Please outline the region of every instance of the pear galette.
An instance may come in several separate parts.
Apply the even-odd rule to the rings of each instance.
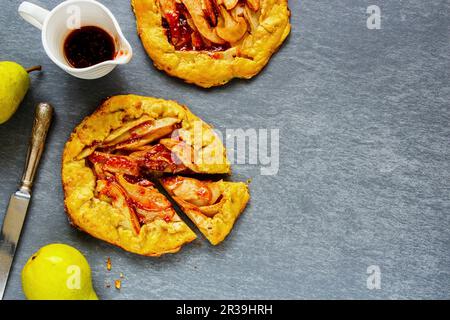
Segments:
[[[75,129],[65,147],[63,155],[62,174],[66,211],[73,225],[96,237],[121,247],[128,251],[144,255],[155,256],[178,251],[182,245],[195,239],[196,235],[180,218],[174,210],[170,201],[159,191],[152,180],[155,175],[172,174],[230,174],[230,165],[222,142],[210,127],[186,108],[172,101],[131,95],[113,97],[107,100],[90,116],[86,118]],[[186,212],[213,244],[220,242],[230,231],[235,219],[243,209],[248,200],[248,192],[245,184],[225,182],[202,182],[206,188],[199,189],[200,182],[182,184],[183,190],[198,195],[200,200],[194,201],[167,184],[169,180],[163,180],[170,193],[173,189],[178,198],[209,212],[207,216],[213,222],[197,222],[190,210]],[[211,196],[204,194],[204,190],[211,190]]]
[[[172,75],[203,87],[209,87],[222,85],[234,78],[250,78],[256,75],[268,62],[273,53],[278,49],[290,32],[288,0],[131,0],[137,20],[137,29],[146,50],[158,68]]]

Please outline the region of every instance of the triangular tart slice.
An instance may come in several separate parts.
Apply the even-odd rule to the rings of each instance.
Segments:
[[[245,208],[250,198],[248,187],[244,182],[230,182],[221,180],[216,182],[199,180],[191,177],[177,176],[160,178],[160,183],[178,205],[183,212],[189,217],[211,244],[216,245],[223,241],[232,229],[236,220]]]

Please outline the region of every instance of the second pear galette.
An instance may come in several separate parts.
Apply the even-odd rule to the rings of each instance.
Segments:
[[[179,103],[154,98],[131,95],[113,97],[107,100],[90,116],[86,118],[77,127],[66,144],[63,155],[62,174],[66,211],[73,225],[98,238],[119,246],[128,251],[144,255],[155,256],[178,251],[182,245],[195,239],[196,235],[176,213],[171,203],[157,188],[155,177],[174,174],[193,175],[230,174],[230,166],[224,146],[211,127]],[[163,179],[163,185],[180,207],[193,221],[213,245],[221,242],[230,231],[236,219],[244,209],[249,199],[248,187],[243,183],[201,181],[177,176]]]
[[[287,0],[131,0],[137,20],[137,29],[146,50],[158,68],[172,75],[203,87],[209,87],[222,85],[234,78],[250,78],[258,74],[267,63],[274,52],[279,48],[290,32],[290,13]]]

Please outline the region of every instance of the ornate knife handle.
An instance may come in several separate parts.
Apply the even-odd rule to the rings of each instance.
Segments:
[[[48,130],[51,122],[53,111],[53,107],[46,103],[40,103],[36,108],[33,128],[28,150],[27,157],[21,184],[20,190],[30,193],[36,171],[43,151]]]

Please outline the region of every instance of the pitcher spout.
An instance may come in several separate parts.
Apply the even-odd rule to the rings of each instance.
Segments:
[[[118,42],[118,48],[117,48],[115,57],[113,61],[117,64],[120,65],[126,64],[131,60],[133,53],[132,48],[130,44],[125,38],[125,37],[121,36]]]

